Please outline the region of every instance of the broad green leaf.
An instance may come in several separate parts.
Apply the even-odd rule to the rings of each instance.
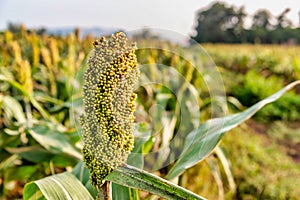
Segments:
[[[43,108],[33,97],[34,96],[31,96],[23,86],[14,80],[11,79],[1,74],[0,75],[0,81],[4,81],[10,84],[15,88],[19,90],[24,96],[28,98],[31,103],[40,113],[45,119],[52,119],[48,112],[45,110]]]
[[[98,194],[98,192],[96,188],[90,184],[89,178],[90,176],[89,170],[87,169],[82,161],[80,161],[74,168],[72,171],[72,172],[77,178],[86,188],[93,197],[96,198]]]
[[[172,179],[184,172],[186,169],[191,167],[197,163],[202,160],[212,152],[225,133],[230,130],[234,128],[248,119],[252,116],[264,106],[267,104],[275,101],[279,98],[286,92],[298,84],[300,84],[300,81],[295,81],[276,93],[266,98],[244,111],[240,113],[231,115],[223,118],[217,118],[209,120],[204,123],[198,128],[193,131],[187,136],[183,150],[179,158],[169,172],[166,177],[168,179]]]
[[[48,177],[29,183],[25,185],[23,198],[26,200],[30,200],[41,199],[40,193],[41,191],[43,195],[46,199],[75,200],[80,200],[84,199],[88,200],[93,198],[87,190],[81,183],[72,173],[68,172],[63,173],[59,174]]]
[[[55,166],[64,168],[66,167],[70,167],[75,166],[78,162],[78,158],[75,158],[71,156],[65,155],[67,154],[61,153],[63,154],[58,154],[54,155],[54,156],[51,160]]]
[[[115,183],[112,183],[112,199],[115,200],[120,200],[118,199],[127,200],[138,200],[138,193],[136,189],[129,188]]]
[[[22,158],[35,163],[39,163],[45,161],[49,162],[51,160],[56,166],[61,167],[74,166],[78,161],[78,160],[65,154],[55,154],[50,152],[46,150],[40,146],[30,146],[26,147],[12,148],[8,147],[4,149],[12,154],[16,154],[20,156]]]
[[[73,146],[69,140],[64,134],[64,133],[57,131],[59,130],[52,129],[47,126],[41,125],[37,125],[31,129],[28,130],[29,134],[46,149],[54,153],[65,153],[70,155],[76,158],[81,159],[82,157],[81,153]]]
[[[15,162],[19,160],[20,159],[18,155],[15,154],[10,156],[4,160],[1,160],[4,158],[1,158],[0,167],[0,171],[4,170],[11,167],[15,166]]]
[[[123,199],[124,200],[130,200],[130,193],[129,188],[115,183],[112,183],[112,196],[113,200]]]
[[[151,140],[151,134],[144,123],[140,123],[135,126],[135,134],[134,132],[135,137],[134,144],[134,148],[130,154],[127,160],[127,162],[128,164],[138,168],[142,169],[144,164],[143,161],[143,153],[147,153],[148,152],[144,152],[144,145],[150,138]]]
[[[38,163],[41,162],[50,160],[54,155],[55,154],[50,153],[41,147],[39,146],[28,146],[28,147],[10,148],[5,148],[5,150],[12,154],[16,154],[23,158],[32,162]]]
[[[33,182],[26,184],[24,190],[23,195],[23,199],[26,200],[46,200],[45,196],[43,196],[43,194],[37,185]]]
[[[57,107],[54,107],[53,110],[58,110],[62,108],[67,108],[82,107],[83,102],[82,97],[76,97],[72,98],[73,99],[60,103],[62,104],[57,105]]]
[[[26,118],[23,111],[22,107],[19,102],[12,97],[10,96],[4,96],[3,99],[2,106],[4,110],[4,111],[9,119],[13,117],[21,124],[24,124],[26,122]]]
[[[167,199],[174,200],[181,200],[189,199],[193,200],[202,199],[206,199],[199,196],[173,183],[154,175],[147,172],[128,165],[124,165],[119,167],[106,177],[106,180],[108,180],[124,186],[142,190],[158,195]]]
[[[20,134],[20,131],[18,130],[14,130],[6,128],[5,127],[4,131],[7,135],[12,136],[16,136]]]
[[[14,166],[6,169],[4,175],[4,180],[8,182],[8,181],[13,180],[27,180],[31,177],[32,177],[35,172],[36,172],[37,168],[37,166],[31,165],[19,166],[18,167]]]
[[[84,184],[86,184],[89,180],[89,175],[90,177],[89,171],[85,166],[83,162],[84,161],[80,161],[74,168],[72,171],[72,172],[78,179],[79,180]]]

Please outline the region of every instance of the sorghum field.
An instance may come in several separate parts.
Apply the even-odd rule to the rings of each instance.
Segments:
[[[90,36],[79,38],[79,29],[66,36],[39,35],[22,27],[19,31],[14,33],[6,31],[0,33],[0,199],[22,199],[23,189],[26,183],[54,174],[72,170],[81,158],[81,133],[78,117],[82,112],[82,93],[83,75],[94,38]],[[298,199],[300,194],[300,86],[283,95],[278,101],[266,106],[253,117],[238,127],[228,132],[214,153],[201,162],[186,171],[177,180],[178,184],[200,195],[210,199]],[[258,45],[242,45],[204,44],[203,47],[213,60],[222,79],[226,97],[220,106],[227,115],[242,111],[279,90],[289,83],[300,79],[300,46]],[[195,87],[196,100],[200,112],[199,123],[211,118],[213,101],[207,88],[202,74],[197,74],[186,58],[195,53],[195,47],[184,47],[154,38],[148,40],[135,37],[136,45],[160,44],[162,49],[137,49],[138,63],[151,65],[148,73],[152,80],[160,80],[163,75],[156,63],[172,67],[181,73],[186,81]],[[143,122],[146,127],[159,130],[162,125],[158,115],[153,115],[153,104],[160,104],[171,115],[176,99],[166,88],[158,84],[154,87],[143,86],[137,89],[138,99],[136,115],[136,122]],[[145,152],[156,150],[169,143],[166,137],[173,137],[167,131],[163,131],[143,147]],[[175,132],[178,127],[172,123],[172,116],[166,116],[164,125]],[[166,174],[168,167],[164,166],[154,173],[161,176]],[[203,61],[203,55],[199,55],[196,59],[200,66]],[[140,199],[146,198],[149,194],[140,191]],[[172,84],[177,79],[166,79],[164,83]],[[179,55],[163,49],[176,49]],[[166,161],[157,157],[158,166]],[[181,145],[179,141],[173,145]]]

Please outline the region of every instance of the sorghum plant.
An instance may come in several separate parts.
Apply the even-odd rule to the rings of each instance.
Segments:
[[[134,143],[133,128],[136,94],[132,92],[138,79],[139,74],[136,56],[134,52],[136,48],[134,44],[128,44],[126,36],[123,32],[118,32],[108,37],[102,37],[94,42],[94,49],[90,54],[88,62],[88,68],[84,76],[85,83],[83,87],[84,97],[84,113],[81,118],[81,124],[83,128],[83,133],[84,149],[83,147],[84,162],[89,169],[91,174],[91,181],[93,185],[98,186],[102,185],[104,178],[121,164],[125,162],[129,153],[131,152]]]

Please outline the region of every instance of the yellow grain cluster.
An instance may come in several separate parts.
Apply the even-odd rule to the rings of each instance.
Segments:
[[[90,54],[88,62],[88,68],[85,73],[84,77],[85,83],[83,87],[84,95],[84,106],[85,112],[81,119],[81,123],[83,128],[83,132],[84,148],[83,147],[84,160],[91,173],[91,181],[93,185],[101,185],[104,178],[113,170],[126,161],[128,155],[131,151],[134,143],[133,134],[133,128],[136,94],[133,94],[134,86],[137,81],[139,73],[137,66],[137,61],[135,53],[136,46],[128,43],[125,33],[119,32],[107,37],[102,37],[94,42],[94,49]]]

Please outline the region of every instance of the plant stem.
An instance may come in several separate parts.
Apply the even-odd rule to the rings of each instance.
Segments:
[[[99,186],[98,187],[98,193],[99,191],[97,199],[100,200],[112,200],[111,189],[111,182],[109,181],[105,181],[105,183],[103,185]]]
[[[32,128],[33,126],[32,117],[31,106],[28,98],[25,97],[24,99],[25,105],[25,109],[27,120],[27,124],[29,128]]]

